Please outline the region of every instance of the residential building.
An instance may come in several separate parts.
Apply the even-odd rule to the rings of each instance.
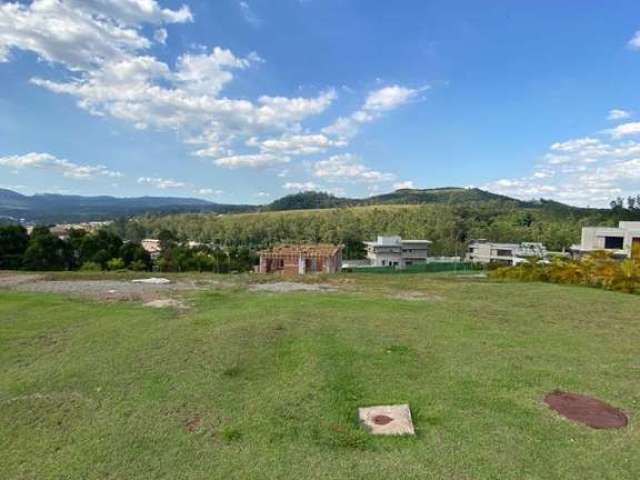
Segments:
[[[516,264],[530,257],[537,257],[542,259],[546,257],[547,253],[546,249],[542,243],[533,242],[511,243],[501,243],[493,242],[483,239],[474,240],[469,244],[466,256],[467,261],[486,264],[492,263]]]
[[[156,239],[143,239],[141,242],[143,249],[148,252],[153,260],[155,260],[160,256],[161,252],[161,245],[160,240]]]
[[[404,240],[399,236],[378,236],[376,242],[364,242],[367,256],[370,266],[379,267],[389,266],[401,269],[413,265],[426,263],[428,258],[429,248],[432,242],[428,240]]]
[[[634,248],[640,249],[640,222],[636,221],[620,221],[618,227],[584,227],[582,230],[581,241],[580,245],[574,245],[571,249],[572,253],[579,255],[586,254],[600,250],[605,250],[618,257],[627,258],[632,255]]]
[[[341,271],[342,265],[342,245],[323,244],[312,244],[308,245],[282,245],[276,246],[268,250],[259,251],[260,260],[258,271],[260,273],[277,273],[293,275],[311,273],[333,273]]]

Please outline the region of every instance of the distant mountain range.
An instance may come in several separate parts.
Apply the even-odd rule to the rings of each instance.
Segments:
[[[63,223],[110,219],[146,214],[161,214],[191,212],[237,213],[246,212],[333,208],[370,205],[438,203],[476,205],[487,202],[508,202],[523,207],[533,208],[542,206],[569,210],[581,210],[560,203],[542,200],[526,202],[475,188],[446,187],[430,189],[403,189],[393,192],[361,199],[342,198],[321,192],[305,192],[285,196],[269,204],[260,206],[220,204],[195,198],[161,197],[146,197],[120,198],[108,196],[87,196],[52,194],[39,194],[28,196],[10,190],[0,189],[0,219],[7,221],[21,221],[27,223]]]
[[[222,205],[196,198],[158,197],[148,197],[120,198],[108,196],[87,196],[52,194],[39,194],[28,196],[10,190],[0,189],[0,218],[19,220],[30,223],[56,223],[77,222],[95,220],[107,220],[123,216],[127,217],[147,213],[157,214],[202,211],[225,213],[251,210],[255,207],[238,205]]]

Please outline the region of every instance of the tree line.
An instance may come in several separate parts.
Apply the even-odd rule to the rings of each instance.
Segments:
[[[550,202],[543,203],[539,208],[524,208],[512,202],[487,201],[473,206],[439,204],[354,207],[309,211],[304,210],[227,215],[207,214],[186,214],[162,216],[149,215],[114,222],[111,229],[126,238],[156,237],[162,229],[170,230],[178,239],[198,241],[222,246],[246,247],[253,251],[280,243],[323,242],[345,245],[344,258],[350,259],[361,258],[364,253],[362,241],[375,239],[377,235],[397,234],[407,238],[432,240],[432,255],[464,255],[470,240],[482,238],[494,241],[513,242],[533,241],[544,243],[549,250],[560,251],[580,241],[582,226],[615,226],[619,220],[640,220],[640,210],[580,209]]]
[[[155,268],[162,272],[181,271],[208,271],[221,273],[250,270],[256,262],[255,255],[247,248],[236,247],[227,249],[205,245],[191,247],[179,241],[171,231],[164,230],[159,233],[161,252],[158,258],[154,260],[142,246],[139,240],[124,239],[112,230],[102,229],[92,233],[79,229],[73,229],[63,238],[56,237],[47,226],[35,226],[30,233],[22,226],[16,225],[0,226],[0,269],[7,270],[55,271],[64,270],[83,270],[88,271],[117,270],[149,271]]]

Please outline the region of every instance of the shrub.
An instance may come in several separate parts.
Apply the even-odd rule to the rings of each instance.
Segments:
[[[135,271],[144,271],[148,270],[148,266],[144,261],[140,260],[133,260],[129,265],[129,269]]]
[[[530,262],[511,267],[503,267],[490,272],[490,277],[497,279],[506,279],[524,281],[547,281],[564,284],[582,285],[631,293],[640,292],[640,258],[636,257],[619,262],[606,252],[594,252],[593,254],[574,260],[559,258],[547,265],[534,264]]]
[[[123,270],[125,268],[125,264],[123,260],[120,258],[113,258],[106,262],[107,269],[111,271]]]
[[[80,269],[82,271],[88,271],[90,272],[101,271],[102,269],[99,263],[88,261],[90,262],[87,262],[83,263]]]

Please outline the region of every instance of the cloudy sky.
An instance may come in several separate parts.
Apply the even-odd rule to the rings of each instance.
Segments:
[[[400,2],[353,0],[37,0],[0,2],[0,186],[25,193],[54,192],[88,194],[197,196],[221,202],[263,203],[292,192],[310,189],[360,197],[404,187],[475,186],[526,199],[546,197],[577,205],[605,206],[615,196],[640,193],[640,4],[635,0],[598,1],[516,0],[404,0]]]

